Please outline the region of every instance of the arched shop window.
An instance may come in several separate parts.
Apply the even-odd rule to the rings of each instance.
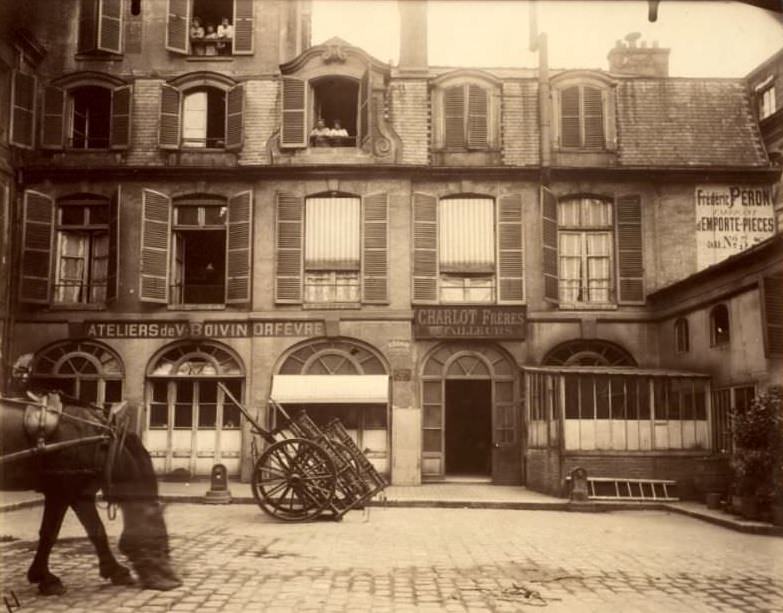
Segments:
[[[120,358],[106,346],[90,341],[75,342],[67,341],[48,346],[36,354],[32,366],[31,381],[34,387],[59,391],[83,401],[106,406],[122,400],[124,371]]]
[[[620,346],[610,342],[601,340],[576,340],[563,343],[553,348],[547,353],[542,361],[542,365],[553,366],[558,365],[581,366],[637,366],[636,362],[630,354]]]

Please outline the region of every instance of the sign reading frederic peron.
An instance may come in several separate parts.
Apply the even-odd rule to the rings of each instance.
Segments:
[[[516,339],[521,340],[525,339],[526,311],[524,306],[514,307],[492,306],[483,307],[471,306],[459,306],[451,307],[438,306],[414,308],[413,334],[416,339],[454,339],[458,338],[485,339]]]
[[[106,338],[176,338],[199,337],[223,338],[274,337],[304,337],[323,336],[325,332],[324,323],[319,321],[263,320],[237,321],[207,321],[197,322],[185,320],[159,320],[149,321],[113,320],[96,320],[70,323],[70,337]]]
[[[771,188],[762,186],[722,185],[702,185],[696,187],[695,197],[697,250],[697,266],[699,270],[703,269],[744,250],[773,235],[775,228],[773,200]]]

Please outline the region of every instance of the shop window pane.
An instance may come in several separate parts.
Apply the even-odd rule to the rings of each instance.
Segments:
[[[697,382],[694,398],[695,405],[694,410],[694,419],[701,420],[707,420],[706,409],[706,393],[703,384]]]
[[[634,378],[627,378],[626,381],[627,405],[627,419],[632,420],[637,418],[639,414],[638,407],[639,398],[637,392],[638,386],[646,384],[646,381]]]
[[[224,395],[223,406],[223,428],[226,429],[238,428],[240,424],[241,414],[239,407],[226,395]],[[234,381],[224,381],[223,383],[232,395],[239,401],[241,401],[241,387],[242,385],[240,381],[232,380]]]
[[[435,405],[424,405],[423,410],[423,426],[426,428],[440,428],[442,424],[441,418],[442,418],[441,404]]]
[[[654,393],[655,415],[655,420],[664,420],[668,419],[667,382],[665,379],[658,378],[654,380]]]
[[[650,419],[650,408],[649,379],[637,379],[638,403],[638,419]]]
[[[626,404],[625,381],[623,377],[611,377],[611,414],[613,419],[621,420],[626,418]]]
[[[684,420],[689,420],[694,419],[694,404],[693,381],[682,381],[681,388],[681,418]]]
[[[681,417],[681,406],[682,382],[676,381],[669,381],[667,404],[668,406],[668,420],[679,420]]]
[[[193,426],[192,415],[193,387],[193,382],[185,381],[176,381],[176,397],[174,423],[174,428],[189,428]]]
[[[150,427],[155,428],[166,427],[168,424],[168,408],[166,404],[158,403],[152,403],[150,407]]]
[[[442,385],[440,381],[425,381],[423,384],[423,403],[438,403],[441,401]]]
[[[371,405],[364,409],[364,425],[365,429],[385,429],[387,426],[387,409],[386,405]]]
[[[92,403],[94,404],[98,402],[98,381],[93,379],[87,380],[79,380],[79,399],[87,403]]]
[[[441,445],[441,430],[423,430],[423,451],[428,452],[439,452],[442,450]]]
[[[565,405],[566,419],[579,419],[578,376],[570,374],[565,376]]]
[[[579,378],[580,396],[581,407],[580,414],[580,419],[595,419],[594,382],[592,377],[583,376]]]
[[[606,376],[595,376],[596,396],[597,419],[607,419],[610,417],[609,408],[609,378]]]

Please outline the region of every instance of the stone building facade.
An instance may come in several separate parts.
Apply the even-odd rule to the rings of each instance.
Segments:
[[[693,307],[682,281],[773,235],[771,188],[781,173],[769,162],[743,80],[669,78],[666,50],[621,42],[610,52],[610,70],[466,69],[428,66],[426,54],[426,5],[401,2],[402,47],[399,65],[389,65],[340,39],[309,45],[309,2],[273,0],[172,0],[153,3],[113,0],[50,3],[27,1],[13,22],[24,23],[46,53],[34,67],[8,61],[11,167],[7,215],[17,274],[8,276],[14,318],[5,363],[30,352],[34,380],[102,405],[124,398],[138,405],[136,423],[161,474],[180,469],[202,476],[218,461],[246,480],[256,445],[234,402],[241,402],[271,425],[270,397],[289,408],[304,408],[320,422],[339,416],[373,463],[399,485],[466,475],[560,493],[571,468],[584,463],[599,478],[677,479],[687,491],[697,460],[713,452],[711,381],[720,367],[708,359],[680,360],[666,343],[674,312],[666,291]],[[217,40],[190,36],[193,17],[212,24],[227,16],[234,35]],[[735,204],[740,215],[705,213]],[[763,381],[763,364],[747,380]]]

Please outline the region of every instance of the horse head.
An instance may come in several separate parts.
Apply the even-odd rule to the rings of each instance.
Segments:
[[[123,448],[117,457],[112,475],[113,479],[108,498],[110,502],[116,502],[120,507],[123,517],[123,530],[118,547],[129,559],[139,577],[142,586],[149,589],[168,590],[179,587],[182,583],[170,565],[168,534],[163,514],[163,508],[158,499],[157,482],[150,457],[137,435],[128,433]]]

